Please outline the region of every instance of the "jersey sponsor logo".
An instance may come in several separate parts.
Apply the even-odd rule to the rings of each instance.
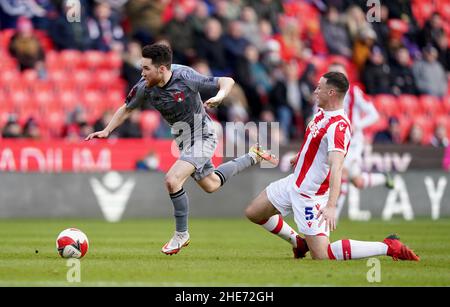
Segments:
[[[317,210],[320,210],[320,204],[316,204],[315,206]]]
[[[185,96],[184,92],[176,92],[172,94],[173,99],[177,102],[181,102],[180,103],[184,101],[185,100]]]
[[[344,123],[339,123],[339,127],[338,125],[340,132],[341,130],[341,132],[345,130],[346,126]]]
[[[310,222],[307,222],[308,227],[311,228],[312,224],[312,222],[308,221]]]

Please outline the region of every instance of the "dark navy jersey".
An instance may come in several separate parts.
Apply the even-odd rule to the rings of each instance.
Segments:
[[[148,87],[145,79],[141,78],[128,95],[125,102],[128,109],[132,109],[140,107],[146,101],[155,108],[169,124],[173,128],[174,136],[178,136],[182,133],[177,131],[177,127],[182,127],[183,122],[188,124],[191,130],[191,135],[204,135],[211,125],[211,120],[205,110],[200,94],[200,92],[217,92],[219,89],[218,78],[205,76],[198,73],[190,67],[174,64],[171,67],[172,75],[169,81],[162,87],[156,86]]]

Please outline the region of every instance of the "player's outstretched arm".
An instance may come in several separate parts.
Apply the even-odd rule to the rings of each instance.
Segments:
[[[132,110],[133,109],[127,109],[125,103],[124,105],[117,109],[111,120],[108,124],[102,131],[98,131],[90,134],[85,138],[85,141],[92,140],[90,139],[97,138],[106,138],[110,135],[112,131],[122,124],[129,116]]]
[[[205,107],[217,107],[221,102],[230,92],[235,83],[235,82],[232,78],[226,77],[220,77],[218,81],[219,86],[219,90],[217,94],[213,97],[207,100],[204,104]]]
[[[329,178],[330,187],[329,196],[327,204],[325,207],[320,209],[317,218],[321,217],[321,220],[319,222],[319,228],[324,221],[326,224],[326,229],[332,231],[336,229],[336,206],[337,200],[339,196],[344,158],[345,156],[343,152],[337,151],[332,151],[328,153],[328,162],[330,166],[330,180]]]

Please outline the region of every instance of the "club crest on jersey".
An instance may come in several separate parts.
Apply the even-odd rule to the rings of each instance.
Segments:
[[[185,99],[185,97],[184,92],[176,92],[172,94],[172,96],[176,102],[180,102],[180,103],[184,101]]]
[[[316,123],[312,123],[310,127],[310,131],[313,138],[317,136],[319,132],[319,128]]]

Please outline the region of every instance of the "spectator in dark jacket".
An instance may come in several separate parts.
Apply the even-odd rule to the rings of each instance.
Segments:
[[[197,47],[198,57],[207,61],[210,65],[211,72],[215,76],[222,76],[231,74],[231,70],[228,64],[225,47],[223,42],[222,29],[220,22],[213,18],[209,18],[205,26],[205,32],[203,37],[198,40]]]
[[[140,110],[134,110],[131,114],[129,118],[123,123],[119,130],[119,137],[124,138],[142,138],[142,132],[140,124],[140,120],[141,112]]]
[[[63,5],[59,16],[53,21],[51,26],[50,35],[54,44],[56,48],[60,50],[67,49],[72,49],[84,51],[92,48],[92,42],[89,36],[89,32],[86,22],[78,22],[77,23],[75,19],[74,22],[70,22],[66,16],[72,16],[69,11],[70,7],[65,5]],[[85,20],[86,18],[85,6],[81,5],[80,10],[80,20]]]
[[[396,60],[392,68],[391,79],[392,87],[392,91],[395,95],[408,94],[417,94],[417,91],[413,74],[411,67],[411,61],[409,53],[406,48],[400,48],[396,54]]]
[[[293,62],[294,63],[284,63],[283,66],[284,78],[277,81],[272,89],[270,93],[269,100],[277,119],[280,123],[280,128],[283,133],[283,138],[288,140],[295,135],[296,120],[302,120],[302,99],[300,81],[297,63]]]
[[[194,47],[194,25],[192,21],[188,17],[184,9],[181,5],[175,5],[174,10],[174,15],[172,19],[167,23],[163,29],[163,33],[166,38],[170,41],[173,52],[173,62],[186,65],[190,64],[193,59],[196,55]]]
[[[329,7],[327,12],[321,22],[321,29],[328,49],[331,54],[335,54],[350,57],[352,56],[352,48],[349,34],[346,29],[345,25],[341,24],[339,13],[335,7]]]
[[[389,65],[385,61],[385,57],[382,52],[378,47],[373,47],[370,57],[364,68],[362,75],[362,80],[365,86],[367,94],[372,95],[380,94],[385,93],[391,93],[390,76],[390,69]]]
[[[92,41],[92,48],[101,51],[111,51],[109,50],[123,51],[124,47],[123,46],[124,32],[118,21],[113,18],[110,5],[106,2],[97,2],[94,8],[94,17],[88,19],[88,25],[89,35]]]

